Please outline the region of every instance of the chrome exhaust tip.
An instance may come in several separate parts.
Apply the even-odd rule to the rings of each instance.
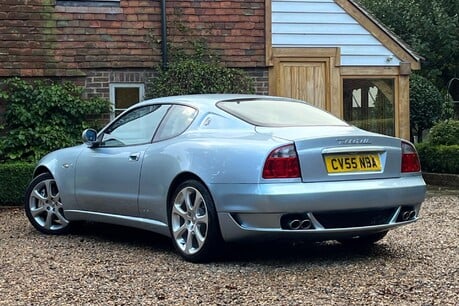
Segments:
[[[310,220],[309,219],[305,219],[301,221],[300,225],[300,229],[307,229],[311,228],[312,224]]]
[[[298,230],[307,229],[311,228],[312,224],[310,220],[308,219],[298,220],[300,219],[294,219],[288,222],[288,228],[292,230]]]
[[[406,210],[408,211],[404,211],[402,215],[402,219],[403,221],[407,221],[413,219],[414,219],[414,218],[416,214],[414,210]]]
[[[286,214],[281,217],[280,222],[281,229],[288,230],[295,230],[293,231],[301,230],[305,230],[314,229],[315,227],[313,222],[309,217],[307,213],[293,213],[291,214]]]
[[[301,223],[302,222],[298,219],[295,219],[288,222],[288,225],[289,229],[296,230],[300,229]]]

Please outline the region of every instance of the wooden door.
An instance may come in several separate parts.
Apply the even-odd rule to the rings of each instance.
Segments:
[[[291,61],[279,61],[276,66],[276,95],[283,96],[306,101],[314,105],[323,109],[328,109],[328,99],[327,89],[329,85],[326,61],[309,61],[305,62]]]

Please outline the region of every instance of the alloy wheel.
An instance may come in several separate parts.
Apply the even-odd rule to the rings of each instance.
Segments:
[[[171,217],[171,230],[177,247],[186,255],[193,255],[200,251],[203,247],[206,241],[208,234],[209,220],[207,204],[203,196],[200,191],[193,187],[188,186],[180,190],[175,197],[172,208]]]
[[[36,228],[43,233],[52,234],[59,234],[65,232],[70,223],[65,217],[59,191],[55,179],[49,174],[42,174],[34,179],[29,186],[26,195],[26,201],[25,206],[26,214],[32,224]]]

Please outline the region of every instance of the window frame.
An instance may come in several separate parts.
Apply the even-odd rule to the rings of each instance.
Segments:
[[[56,0],[56,6],[67,6],[76,7],[81,6],[102,7],[119,7],[120,5],[120,1],[122,0]]]
[[[128,108],[116,108],[116,89],[119,88],[138,88],[139,92],[139,101],[132,104],[133,105],[140,102],[144,101],[145,91],[145,85],[142,83],[110,83],[109,86],[109,98],[112,108],[111,112],[110,113],[110,120],[114,120],[116,116],[116,112],[119,111],[123,112]]]
[[[141,105],[132,109],[129,111],[118,117],[101,131],[98,136],[99,147],[125,147],[141,145],[147,144],[152,142],[159,128],[163,123],[170,110],[173,105],[168,103],[160,103],[156,104],[149,104]],[[159,120],[158,123],[152,132],[150,137],[148,141],[141,142],[135,143],[128,143],[121,145],[103,145],[105,136],[110,134],[120,126],[112,128],[117,125],[121,119],[130,114],[148,107],[156,107],[153,112],[158,111],[162,107],[166,108],[164,113]],[[120,125],[121,126],[127,124],[132,121],[128,121]],[[141,116],[140,118],[145,116]]]
[[[376,74],[372,75],[360,74],[347,74],[341,76],[341,112],[343,120],[345,120],[345,104],[344,98],[345,88],[344,84],[345,80],[391,80],[393,84],[393,135],[389,135],[387,136],[391,136],[400,137],[399,133],[400,125],[400,98],[399,87],[400,77],[397,75],[387,74]],[[375,132],[386,135],[385,133],[379,132]],[[353,122],[345,121],[351,124]]]

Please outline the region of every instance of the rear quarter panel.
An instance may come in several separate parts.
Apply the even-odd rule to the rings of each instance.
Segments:
[[[165,222],[167,218],[166,206],[170,185],[179,174],[186,173],[193,174],[203,181],[205,185],[220,184],[255,184],[260,182],[262,169],[265,159],[272,148],[284,143],[284,140],[277,140],[270,137],[245,130],[235,131],[230,132],[211,131],[185,134],[173,139],[153,144],[145,154],[140,182],[140,188],[139,209],[142,216]]]

